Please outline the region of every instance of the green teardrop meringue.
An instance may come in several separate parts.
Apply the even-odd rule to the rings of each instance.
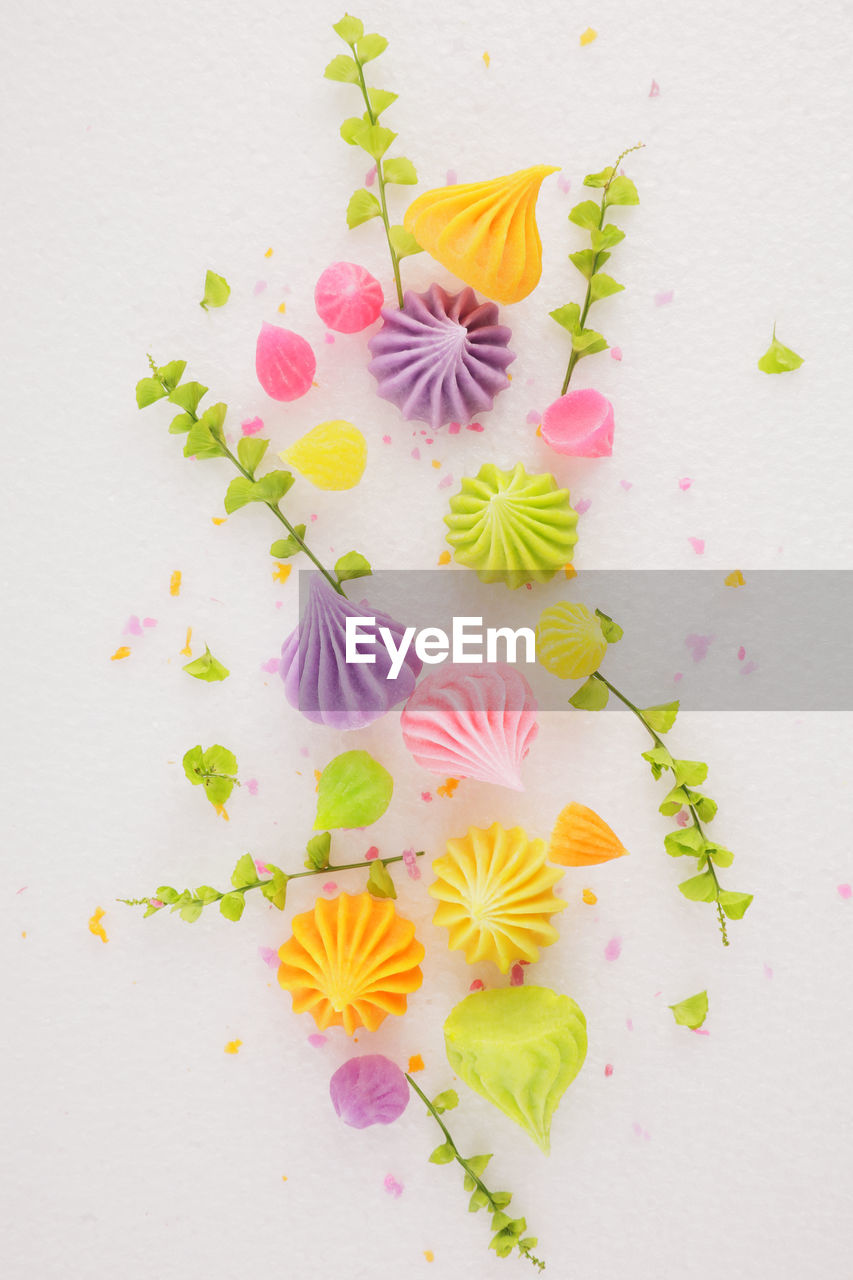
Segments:
[[[450,514],[443,519],[449,530],[445,540],[454,548],[455,560],[474,569],[483,583],[504,582],[512,589],[530,582],[547,582],[570,561],[577,538],[577,514],[571,506],[569,491],[558,487],[556,480],[548,473],[529,475],[520,462],[509,471],[500,471],[492,462],[483,465],[475,478],[463,477],[461,491],[450,498]]]
[[[561,1097],[583,1066],[587,1049],[586,1019],[573,999],[543,987],[521,986],[479,991],[469,995],[453,1008],[444,1025],[447,1058],[453,1071],[473,1089],[525,1129],[546,1155],[550,1150],[550,1124]]]

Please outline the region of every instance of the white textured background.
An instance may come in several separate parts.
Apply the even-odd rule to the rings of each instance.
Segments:
[[[351,417],[372,442],[367,476],[353,494],[323,495],[301,482],[288,500],[322,554],[357,546],[378,565],[433,566],[442,548],[443,476],[468,474],[485,458],[551,469],[592,505],[583,520],[578,567],[697,567],[688,537],[705,538],[707,568],[843,567],[849,563],[851,444],[843,361],[850,348],[849,16],[842,3],[528,3],[375,0],[360,16],[393,41],[373,80],[401,94],[388,118],[426,186],[487,177],[542,160],[563,166],[570,196],[551,177],[538,204],[546,262],[542,286],[512,312],[515,381],[480,435],[441,436],[414,461],[411,429],[372,392],[363,334],[327,345],[311,297],[320,269],[345,256],[389,279],[377,223],[348,234],[342,212],[368,165],[336,135],[341,118],[359,110],[355,90],[322,81],[339,4],[60,3],[48,0],[6,15],[2,150],[8,216],[2,244],[5,457],[3,923],[3,1275],[9,1279],[229,1280],[247,1275],[505,1277],[526,1269],[486,1254],[487,1222],[467,1214],[458,1172],[425,1163],[438,1134],[414,1104],[390,1130],[349,1131],[331,1113],[326,1081],[349,1048],[338,1035],[316,1050],[257,950],[283,941],[287,923],[257,902],[236,927],[214,915],[190,928],[165,914],[147,921],[112,900],[168,883],[224,883],[241,851],[296,866],[313,817],[313,769],[353,742],[377,752],[397,777],[393,808],[371,832],[336,840],[336,856],[426,846],[495,818],[542,834],[571,797],[602,810],[634,855],[595,873],[566,875],[562,938],[540,964],[541,979],[575,995],[591,1023],[588,1064],[557,1112],[548,1161],[502,1116],[470,1093],[452,1119],[464,1151],[494,1150],[494,1181],[514,1191],[554,1275],[595,1279],[850,1276],[849,930],[852,905],[836,889],[850,878],[850,717],[685,715],[675,730],[679,753],[709,759],[719,838],[738,852],[727,881],[757,898],[724,952],[710,910],[680,899],[638,727],[624,717],[549,716],[527,764],[524,796],[464,783],[452,801],[419,798],[436,784],[403,754],[394,717],[348,739],[303,723],[262,668],[293,620],[297,581],[274,585],[265,547],[275,534],[265,511],[248,509],[216,528],[228,467],[184,462],[162,404],[138,415],[132,397],[150,348],[160,363],[181,356],[239,420],[261,413],[278,449],[324,417]],[[629,161],[643,204],[618,213],[628,235],[611,262],[628,291],[596,308],[593,320],[625,354],[582,364],[576,385],[594,382],[617,404],[617,453],[611,461],[576,464],[549,454],[525,419],[556,396],[567,351],[546,311],[580,295],[565,254],[583,241],[564,219],[584,176],[639,138],[648,148]],[[401,898],[429,947],[424,988],[370,1047],[426,1059],[425,1088],[447,1087],[440,1023],[474,975],[431,928],[424,883],[402,881]],[[254,335],[280,304],[318,351],[318,389],[292,407],[269,403],[253,379]],[[217,741],[231,746],[259,794],[236,794],[227,826],[181,776],[184,749]],[[232,668],[226,684],[205,687],[180,673],[186,626]],[[754,369],[773,324],[807,362],[795,375],[768,379]],[[705,1038],[676,1027],[665,1005],[708,986],[712,1007]],[[208,265],[232,282],[230,305],[207,315],[196,304]],[[448,278],[424,256],[403,265],[412,287]],[[85,928],[95,904],[106,907],[107,947]],[[121,635],[131,614],[158,618],[140,639]],[[382,1187],[389,1172],[406,1188],[396,1201]],[[167,594],[172,570],[183,571],[181,596]],[[291,896],[298,910],[312,901],[304,882]],[[618,935],[623,953],[608,963],[603,950]],[[127,639],[130,659],[108,661]]]

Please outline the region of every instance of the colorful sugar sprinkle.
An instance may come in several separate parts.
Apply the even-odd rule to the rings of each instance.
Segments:
[[[224,1047],[224,1052],[230,1055],[234,1055],[238,1054],[239,1050],[243,1043],[239,1038],[226,1043]]]
[[[622,945],[622,939],[618,936],[614,936],[607,944],[604,951],[605,959],[609,961],[615,961],[621,955]]]
[[[99,937],[103,943],[108,943],[108,938],[101,921],[105,915],[104,909],[97,907],[88,922],[88,930],[95,936]]]
[[[409,1074],[413,1074],[424,1069],[424,1062],[422,1057],[419,1053],[410,1057],[408,1061],[408,1069]]]
[[[387,1193],[391,1195],[395,1198],[399,1198],[404,1189],[403,1185],[397,1181],[393,1175],[389,1173],[384,1180],[384,1187]]]
[[[169,589],[170,595],[174,597],[178,596],[180,592],[182,580],[182,575],[180,570],[176,570],[171,575]]]

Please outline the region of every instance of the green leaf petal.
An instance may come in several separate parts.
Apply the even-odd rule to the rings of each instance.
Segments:
[[[236,922],[240,920],[245,906],[245,900],[242,894],[237,892],[227,894],[222,898],[219,905],[221,914],[227,919]]]
[[[295,481],[295,477],[291,472],[284,470],[275,470],[267,473],[254,483],[253,500],[267,502],[275,505],[283,498]]]
[[[596,202],[589,200],[577,204],[568,215],[569,220],[579,227],[592,230],[597,229],[601,215],[601,208]]]
[[[571,334],[577,334],[580,330],[580,306],[576,303],[569,303],[549,313],[550,317]]]
[[[656,704],[641,711],[648,725],[657,733],[666,733],[672,728],[675,722],[679,707],[679,700],[663,704]]]
[[[595,609],[595,615],[599,620],[602,632],[607,643],[612,644],[618,643],[624,635],[623,628],[610,617],[598,609]]]
[[[180,910],[180,915],[183,920],[190,923],[195,922],[202,914],[204,904],[201,901],[193,900]]]
[[[182,762],[185,774],[189,781],[194,785],[200,785],[203,779],[201,775],[204,767],[202,746],[198,745],[188,750],[184,755]]]
[[[717,804],[711,797],[688,789],[688,794],[691,802],[695,808],[700,821],[710,823],[716,815],[718,808]]]
[[[591,278],[596,268],[596,254],[590,249],[585,249],[569,255],[569,259],[587,280]]]
[[[501,1210],[497,1210],[492,1214],[491,1225],[491,1229],[497,1232],[501,1232],[510,1224],[511,1220],[509,1216]]]
[[[668,750],[662,746],[656,746],[642,753],[642,758],[646,760],[650,763],[652,773],[655,779],[659,779],[665,769],[669,768],[673,762],[672,757]]]
[[[220,682],[226,679],[230,673],[228,669],[212,655],[207,645],[204,655],[183,666],[183,670],[195,678],[209,683]]]
[[[281,912],[285,909],[287,888],[289,877],[277,867],[271,867],[273,874],[272,880],[263,884],[261,890],[262,896]]]
[[[365,35],[358,40],[356,47],[357,54],[362,63],[366,63],[381,55],[388,46],[388,40],[380,35],[374,33]]]
[[[238,443],[237,453],[241,465],[249,472],[253,473],[265,454],[269,444],[269,440],[251,436],[243,436]]]
[[[370,863],[370,870],[366,886],[367,890],[372,896],[382,899],[397,899],[397,894],[394,882],[386,866],[379,859]]]
[[[699,761],[673,759],[671,763],[674,770],[677,785],[693,786],[700,785],[705,781],[708,771],[708,767],[706,763]]]
[[[355,44],[363,35],[363,24],[359,19],[348,14],[346,14],[339,22],[333,25],[334,30],[347,44]]]
[[[492,1199],[495,1205],[499,1207],[505,1207],[512,1201],[512,1194],[508,1192],[494,1192],[492,1195]]]
[[[590,282],[590,298],[592,303],[623,290],[625,286],[617,282],[610,276],[602,272],[595,272]]]
[[[398,97],[396,93],[376,88],[369,88],[368,95],[372,111],[375,116],[379,117],[381,113],[396,101]]]
[[[180,382],[186,367],[186,361],[179,360],[170,362],[168,364],[157,369],[157,375],[164,384],[169,392],[173,391]]]
[[[703,852],[705,845],[704,839],[694,825],[686,828],[673,831],[667,834],[664,840],[665,851],[670,855],[674,857],[687,855],[697,857]]]
[[[758,360],[758,369],[768,374],[777,374],[797,370],[804,362],[803,358],[776,339],[774,327],[771,343],[764,355]]]
[[[235,889],[240,889],[256,885],[260,882],[254,862],[250,854],[244,854],[239,858],[231,877],[231,882]]]
[[[591,247],[597,254],[608,250],[625,239],[625,232],[613,224],[607,224],[600,229],[594,229],[591,233]]]
[[[608,345],[604,337],[597,331],[585,328],[579,333],[572,336],[572,348],[581,356],[587,356],[598,352],[607,349]]]
[[[470,1197],[468,1205],[468,1212],[475,1212],[489,1205],[489,1200],[487,1195],[466,1175],[465,1180],[465,1190],[474,1189]],[[470,1188],[468,1185],[470,1181]]]
[[[400,224],[396,224],[390,227],[390,238],[397,257],[401,259],[422,252],[422,248],[413,235]]]
[[[367,125],[364,135],[358,138],[358,145],[376,160],[380,160],[396,138],[397,134],[381,124]]]
[[[734,859],[734,855],[732,851],[724,847],[709,841],[706,846],[706,850],[711,860],[716,865],[725,868],[731,866]]]
[[[753,900],[753,895],[731,891],[720,891],[719,902],[726,916],[732,919],[741,919]]]
[[[679,884],[678,888],[687,899],[698,902],[709,902],[715,899],[715,885],[713,877],[706,871]]]
[[[605,195],[605,203],[607,207],[615,205],[636,205],[640,203],[636,187],[632,180],[624,176],[617,176],[611,183]]]
[[[167,905],[173,904],[177,899],[179,895],[175,889],[169,886],[162,886],[157,888],[153,896]]]
[[[306,844],[306,857],[304,864],[308,869],[322,870],[328,867],[331,843],[331,836],[329,832],[324,832],[313,836]]]
[[[204,295],[200,303],[201,307],[206,310],[210,308],[218,308],[224,305],[229,300],[231,290],[225,278],[208,269],[205,279]]]
[[[228,749],[218,744],[215,744],[203,752],[203,767],[205,771],[229,775],[237,775],[237,760],[234,754]]]
[[[254,497],[253,491],[255,487],[254,482],[244,477],[240,476],[234,478],[229,484],[224,500],[224,510],[230,514],[252,502]]]
[[[347,207],[346,216],[348,227],[351,229],[381,215],[381,206],[375,195],[365,189],[359,189],[351,197]]]
[[[457,1093],[453,1088],[440,1093],[432,1100],[432,1104],[439,1114],[452,1110],[458,1106],[459,1102],[459,1098]]]
[[[191,428],[184,447],[184,456],[204,459],[225,456],[223,429],[227,408],[223,402],[208,408],[202,416]]]
[[[429,1162],[437,1164],[446,1164],[451,1162],[455,1157],[453,1148],[449,1142],[445,1142],[434,1149],[429,1158]]]
[[[702,1026],[706,1018],[708,1010],[708,996],[706,990],[672,1005],[668,1006],[672,1011],[676,1023],[692,1029],[696,1029]]]
[[[206,394],[208,388],[195,381],[190,381],[174,388],[169,395],[169,401],[189,413],[194,414],[202,397]]]
[[[271,545],[270,552],[275,558],[286,559],[301,551],[302,547],[294,536],[289,535],[284,539],[279,539]],[[304,538],[306,530],[305,524],[294,525],[294,532],[300,538]]]
[[[339,582],[342,582],[366,576],[370,576],[372,572],[371,566],[365,557],[356,551],[351,551],[338,559],[334,567],[335,572]]]
[[[468,1157],[466,1161],[475,1176],[482,1178],[493,1154],[484,1154],[472,1157]],[[466,1173],[464,1179],[464,1189],[467,1191],[473,1191],[476,1185],[473,1177]]]
[[[224,805],[230,797],[234,786],[234,779],[216,775],[205,778],[203,782],[206,796],[210,803],[216,806]]]
[[[359,83],[358,67],[354,59],[350,56],[341,54],[334,57],[324,69],[324,77],[332,81],[355,84]]]
[[[178,434],[187,433],[193,426],[195,419],[190,413],[184,413],[176,416],[170,423],[169,430],[169,434]]]
[[[393,779],[389,772],[365,750],[351,750],[336,756],[322,772],[318,786],[317,810],[314,831],[342,828],[352,828],[368,826],[379,819],[387,809],[393,792]]]
[[[356,116],[345,119],[340,128],[340,135],[348,145],[358,145],[364,147],[367,137],[367,131],[370,127],[369,119]]]
[[[614,171],[612,165],[596,174],[590,174],[585,177],[583,181],[584,186],[592,188],[601,188],[605,187],[612,177]]]
[[[683,807],[689,803],[689,798],[685,791],[681,788],[676,786],[672,788],[659,806],[659,812],[665,816],[673,816],[679,812]]]
[[[221,896],[217,890],[211,886],[207,885],[202,885],[195,890],[195,895],[202,903],[206,905],[218,900]]]
[[[385,181],[401,185],[410,185],[417,184],[418,178],[414,165],[410,160],[404,157],[387,159],[383,165],[383,176]]]
[[[147,377],[140,380],[136,386],[136,400],[138,408],[143,408],[166,396],[167,392],[157,378]]]
[[[592,711],[597,711],[606,707],[609,697],[609,691],[606,686],[599,681],[590,677],[572,696],[569,700],[570,704],[577,709]]]

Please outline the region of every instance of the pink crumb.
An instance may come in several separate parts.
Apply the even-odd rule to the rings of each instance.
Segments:
[[[272,968],[278,968],[279,960],[277,951],[273,948],[262,946],[258,947],[258,954],[265,964]]]
[[[147,617],[143,619],[143,626],[147,628],[152,628],[157,626],[157,619],[151,617]]]
[[[337,886],[336,882],[331,880],[324,883],[322,887],[323,892],[329,894],[333,893],[337,890]]]
[[[132,615],[127,621],[123,630],[123,634],[140,635],[142,634],[142,627],[139,619],[136,615]]]
[[[327,331],[324,336],[324,340],[326,344],[335,344],[335,336],[332,332]]]
[[[837,891],[840,897],[845,900],[850,899],[853,894],[850,884],[844,883],[837,886]]]
[[[692,486],[693,480],[689,477],[684,477],[678,480],[678,487],[683,491],[687,490]]]
[[[478,422],[468,424],[467,429],[474,432],[483,432],[484,428],[482,424]]]
[[[739,661],[743,661],[745,657],[746,653],[744,646],[740,646],[738,650],[737,656]]]
[[[276,656],[269,659],[261,665],[261,670],[271,673],[276,673],[279,669],[281,665],[281,660],[280,656]]]
[[[411,452],[411,457],[416,460],[420,460],[421,455],[419,450],[416,446]]]
[[[254,796],[258,794],[259,785],[257,779],[251,778],[246,781],[245,786],[250,795]]]
[[[694,1034],[702,1036],[709,1036],[710,1032],[704,1028],[691,1028]]]
[[[621,362],[623,358],[623,354],[620,347],[617,346],[610,349],[611,358],[617,362]]]
[[[375,860],[379,855],[379,850],[377,846],[373,845],[368,848],[365,854],[365,860],[370,861]]]
[[[433,798],[432,794],[427,791],[422,791],[420,797],[422,801],[427,802],[431,802]]]
[[[456,185],[458,181],[457,173],[455,169],[448,169],[446,173],[446,185],[449,186]]]
[[[690,816],[688,812],[682,809],[677,815],[675,820],[677,825],[682,828],[686,827],[690,821]]]
[[[474,979],[471,983],[469,987],[469,991],[472,992],[484,990],[485,988],[483,981],[479,979]]]
[[[300,755],[304,758],[308,758],[310,753],[309,752],[309,748],[306,746],[300,746]]]
[[[653,78],[648,96],[651,98],[658,97],[660,94],[660,88],[657,82]]]
[[[262,860],[255,859],[255,865],[258,875],[267,875],[271,874],[270,869]]]
[[[627,492],[633,487],[633,483],[621,478],[620,483],[621,487]]]
[[[264,423],[260,416],[245,420],[241,424],[241,431],[243,436],[252,436],[257,434],[264,429]]]
[[[460,433],[461,428],[461,424],[458,422],[451,422],[448,426],[448,434],[452,435],[456,435]]]
[[[365,183],[368,187],[372,186],[376,178],[377,170],[375,165],[369,170],[368,170],[365,176]]]
[[[393,1175],[389,1173],[384,1180],[384,1186],[386,1191],[395,1198],[399,1198],[404,1189],[403,1185],[397,1181]]]
[[[688,541],[696,554],[700,555],[704,554],[705,548],[705,540],[697,537],[688,537]]]
[[[571,189],[571,180],[565,177],[561,174],[558,180],[558,186],[561,192],[568,194]]]
[[[591,507],[591,500],[584,498],[575,501],[575,510],[578,515],[584,514]]]
[[[313,1047],[318,1048],[323,1046],[327,1042],[327,1037],[318,1033],[313,1033],[308,1036],[308,1043]]]
[[[757,669],[757,664],[752,661],[747,661],[741,669],[741,675],[749,675]]]
[[[450,486],[453,482],[453,478],[452,474],[448,473],[442,479],[439,483],[438,488],[443,489]]]
[[[604,1069],[604,1073],[606,1077],[612,1077],[614,1069],[611,1063],[606,1064]]]
[[[406,870],[410,878],[417,881],[421,876],[421,872],[413,849],[410,848],[403,851],[403,862]]]
[[[531,425],[540,423],[542,415],[538,410],[531,410],[527,413],[526,422]]]
[[[267,282],[259,279],[254,286],[253,291],[253,296],[258,296],[267,290]]]
[[[683,678],[683,673],[679,672],[676,672],[673,677],[674,684],[680,682]]]
[[[626,1029],[632,1032],[634,1028],[633,1026],[633,1022],[631,1018],[626,1018]]]
[[[772,967],[765,962],[763,967],[764,973],[765,978],[769,979],[773,979],[773,971]]]
[[[685,645],[691,651],[694,662],[702,661],[706,658],[709,647],[714,637],[710,635],[691,634],[685,638]]]
[[[521,964],[517,963],[512,965],[510,972],[510,986],[515,987],[524,985],[524,970]]]
[[[621,955],[622,943],[620,936],[614,936],[607,944],[605,948],[605,958],[609,961],[614,961]]]
[[[386,434],[382,436],[383,443],[388,444],[392,444],[392,437]]]
[[[666,291],[660,291],[654,295],[654,303],[656,307],[660,307],[670,304],[674,298],[674,290],[668,290]]]

